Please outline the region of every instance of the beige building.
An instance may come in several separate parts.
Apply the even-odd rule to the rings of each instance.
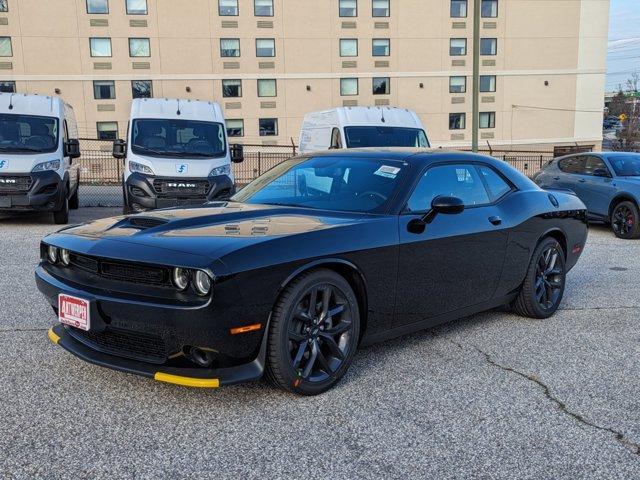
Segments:
[[[0,0],[0,78],[2,90],[62,96],[76,108],[81,133],[88,137],[124,137],[132,96],[174,97],[213,100],[223,105],[231,132],[246,143],[296,143],[305,112],[343,105],[391,105],[413,109],[422,117],[434,146],[470,146],[473,0]],[[481,38],[481,141],[498,145],[533,145],[578,142],[600,144],[609,10],[609,0],[482,0]]]

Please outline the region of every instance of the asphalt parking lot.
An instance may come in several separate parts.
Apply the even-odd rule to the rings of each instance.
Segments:
[[[592,226],[585,254],[570,275],[561,311],[549,320],[535,321],[495,311],[360,350],[346,379],[334,390],[314,398],[295,397],[260,383],[210,390],[190,390],[108,370],[81,362],[48,341],[46,332],[55,318],[35,287],[33,276],[41,236],[56,229],[44,216],[0,218],[0,400],[0,475],[9,478],[196,478],[536,478],[638,478],[640,474],[640,336],[638,317],[640,310],[640,242],[618,240],[603,226]],[[85,209],[72,212],[72,222],[118,214],[119,209]]]

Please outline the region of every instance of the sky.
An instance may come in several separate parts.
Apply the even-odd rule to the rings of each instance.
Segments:
[[[620,83],[624,84],[634,71],[640,73],[640,0],[611,0],[610,25],[607,64],[607,72],[606,91],[615,91]]]

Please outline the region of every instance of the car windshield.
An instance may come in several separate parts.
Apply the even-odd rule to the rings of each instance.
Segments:
[[[0,152],[21,153],[25,154],[53,152],[57,150],[58,146],[58,119],[51,117],[37,116],[14,114],[0,114]]]
[[[146,155],[162,157],[169,157],[210,158],[224,156],[226,152],[226,144],[223,124],[219,123],[189,120],[161,119],[138,119],[133,121],[131,137],[132,141],[132,152],[141,155]]]
[[[640,155],[616,155],[608,158],[617,176],[640,176]]]
[[[422,147],[427,148],[430,146],[428,140],[424,131],[420,129],[398,127],[362,126],[345,127],[346,144],[348,148],[371,147]]]
[[[335,211],[379,213],[383,212],[400,184],[400,179],[406,166],[403,162],[350,157],[321,156],[317,157],[289,160],[280,164],[252,182],[234,196],[231,200],[253,204],[283,205]]]

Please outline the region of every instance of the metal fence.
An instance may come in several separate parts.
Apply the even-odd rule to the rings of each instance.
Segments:
[[[81,148],[82,156],[80,160],[81,178],[80,201],[82,206],[121,206],[123,202],[122,191],[123,161],[112,157],[112,140],[81,139]],[[297,154],[297,147],[293,145],[266,145],[244,144],[245,161],[232,166],[238,186],[243,186],[273,167]],[[541,169],[547,162],[558,156],[561,150],[562,154],[571,153],[572,147],[561,146],[549,151],[535,150],[482,149],[480,153],[492,156],[507,162],[526,175],[531,176]],[[574,151],[590,151],[592,147],[576,146]]]

